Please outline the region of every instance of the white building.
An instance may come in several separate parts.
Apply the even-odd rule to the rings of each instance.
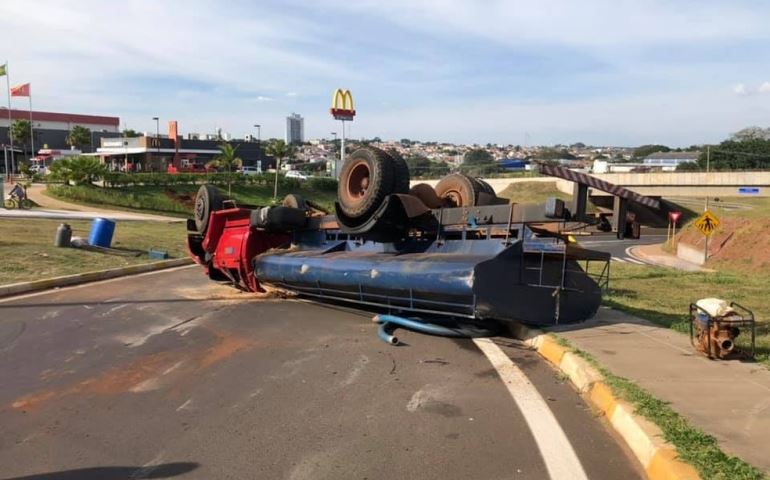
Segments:
[[[304,142],[304,120],[302,116],[295,113],[293,113],[286,118],[286,131],[285,140],[287,144],[295,144]]]

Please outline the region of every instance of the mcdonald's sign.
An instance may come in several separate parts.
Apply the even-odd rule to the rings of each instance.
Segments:
[[[348,121],[352,121],[356,113],[354,106],[353,98],[350,90],[336,89],[333,95],[332,104],[330,111],[333,117],[338,120]]]

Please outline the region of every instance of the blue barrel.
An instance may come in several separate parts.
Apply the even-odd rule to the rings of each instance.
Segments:
[[[92,223],[88,239],[88,243],[91,245],[109,248],[111,243],[115,228],[115,222],[104,218],[95,218]]]

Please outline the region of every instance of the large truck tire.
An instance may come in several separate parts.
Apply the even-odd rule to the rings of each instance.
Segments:
[[[410,187],[410,172],[407,164],[403,157],[394,149],[389,149],[386,153],[392,158],[394,171],[394,193],[403,194],[409,193]]]
[[[497,196],[494,190],[490,184],[481,178],[479,177],[474,178],[474,179],[478,184],[480,187],[480,191],[488,194],[493,196]]]
[[[478,183],[470,176],[460,173],[453,173],[441,179],[435,187],[436,194],[444,200],[446,206],[451,207],[471,207],[477,204],[480,187]]]
[[[194,218],[197,231],[202,235],[206,233],[211,213],[223,209],[223,198],[218,188],[212,185],[206,184],[200,187],[196,195],[194,206]]]
[[[393,159],[382,150],[368,147],[358,149],[347,158],[341,169],[338,187],[338,202],[343,213],[352,219],[366,218],[374,212],[381,204],[387,195],[394,193],[394,174]]]
[[[443,204],[441,198],[436,193],[433,187],[425,183],[420,183],[415,185],[409,190],[409,194],[416,197],[422,201],[425,206],[432,209],[441,208]]]

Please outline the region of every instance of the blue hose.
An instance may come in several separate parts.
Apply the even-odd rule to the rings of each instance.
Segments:
[[[381,323],[378,329],[378,335],[380,339],[386,343],[393,345],[399,345],[399,339],[392,334],[396,328],[394,326],[386,322],[385,323]]]
[[[499,331],[492,329],[460,327],[462,326],[451,327],[409,319],[393,315],[385,314],[380,314],[375,316],[372,320],[380,325],[378,332],[378,337],[387,343],[394,345],[398,345],[398,339],[392,335],[397,327],[401,327],[418,332],[438,336],[458,338],[469,338],[495,336]]]

